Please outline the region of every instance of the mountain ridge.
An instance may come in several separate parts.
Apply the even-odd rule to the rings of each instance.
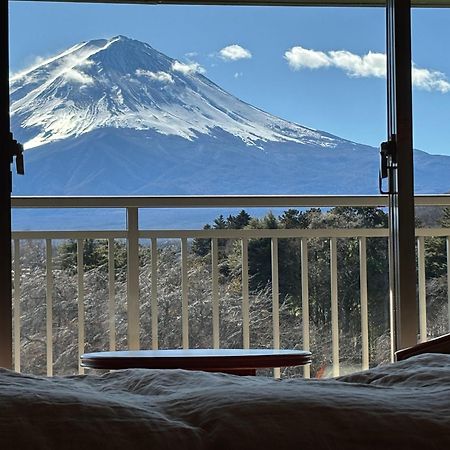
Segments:
[[[339,138],[281,119],[236,98],[200,73],[196,65],[182,63],[159,52],[147,44],[121,36],[106,40],[95,40],[74,46],[72,51],[63,52],[62,56],[14,78],[11,84],[11,106],[12,118],[19,127],[32,132],[26,137],[25,149],[76,136],[100,127],[114,126],[119,128],[152,129],[164,135],[179,135],[189,140],[197,138],[199,134],[210,134],[212,129],[218,126],[231,134],[238,136],[247,144],[261,147],[258,142],[275,141],[305,143],[311,143],[324,147],[332,147]],[[31,86],[24,90],[24,84]]]

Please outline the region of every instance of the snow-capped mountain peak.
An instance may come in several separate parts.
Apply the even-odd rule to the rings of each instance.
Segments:
[[[203,75],[203,70],[198,64],[184,63],[164,55],[145,43],[122,36],[117,36],[110,39],[100,39],[78,44],[56,56],[45,60],[11,78],[10,82],[12,123],[18,138],[29,148],[81,135],[100,128],[125,128],[139,130],[152,130],[162,135],[171,135],[193,140],[202,135],[213,135],[224,132],[238,137],[246,144],[259,147],[264,142],[291,142],[331,148],[336,146],[339,139],[278,118],[246,103],[226,92]]]

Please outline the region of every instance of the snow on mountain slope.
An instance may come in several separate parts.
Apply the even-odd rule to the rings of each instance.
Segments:
[[[245,103],[225,91],[201,74],[197,67],[179,62],[157,51],[147,44],[121,36],[117,36],[108,40],[104,39],[81,43],[52,58],[45,60],[36,66],[13,77],[10,82],[12,123],[17,136],[24,144],[27,149],[81,135],[100,128],[126,128],[138,130],[152,130],[165,136],[178,136],[193,141],[201,135],[215,136],[216,132],[225,132],[237,137],[249,146],[262,147],[263,142],[291,142],[322,148],[333,148],[347,141],[283,120]]]

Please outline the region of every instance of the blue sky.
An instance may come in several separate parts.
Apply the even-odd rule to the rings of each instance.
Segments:
[[[384,8],[201,7],[197,6],[57,4],[12,2],[10,10],[11,71],[15,72],[35,62],[37,57],[48,57],[82,41],[121,34],[146,42],[167,55],[187,63],[197,63],[206,70],[206,76],[241,99],[281,117],[355,141],[376,146],[386,137],[385,80],[383,70],[383,55],[385,51],[385,25]],[[450,10],[413,10],[413,59],[415,64],[414,113],[415,130],[414,139],[415,147],[433,153],[450,154],[450,60],[447,55],[450,47]]]

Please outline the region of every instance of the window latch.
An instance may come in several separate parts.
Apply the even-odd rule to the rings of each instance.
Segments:
[[[393,168],[396,157],[396,150],[395,135],[393,135],[391,139],[385,142],[382,142],[380,146],[380,157],[379,180],[379,192],[382,194],[392,194],[393,190],[390,188],[391,182],[390,175]],[[383,188],[383,179],[385,179],[388,178],[388,183],[389,187],[386,192]]]
[[[24,167],[23,146],[18,141],[14,139],[12,133],[10,133],[10,148],[11,162],[12,164],[15,157],[16,173],[19,175],[23,175],[25,174]]]

